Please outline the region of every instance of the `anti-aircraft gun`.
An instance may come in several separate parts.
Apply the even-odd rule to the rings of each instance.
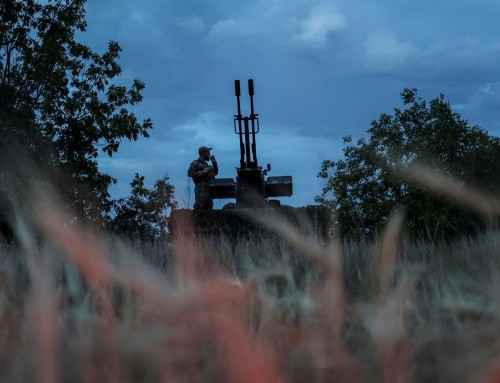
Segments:
[[[325,207],[316,205],[301,207],[282,206],[279,200],[269,200],[273,197],[285,197],[293,195],[292,176],[280,176],[266,177],[271,168],[270,163],[264,168],[260,166],[257,158],[256,137],[260,130],[259,117],[254,110],[254,84],[252,78],[248,82],[248,92],[250,100],[250,115],[246,116],[242,115],[240,98],[241,94],[240,81],[235,79],[235,92],[237,103],[237,113],[234,117],[234,132],[239,136],[240,158],[240,165],[236,168],[237,172],[236,182],[233,178],[222,178],[212,179],[209,188],[210,198],[215,199],[236,199],[236,203],[229,203],[219,210],[199,210],[179,209],[172,211],[169,221],[169,226],[172,233],[193,232],[199,235],[207,236],[222,234],[226,237],[235,238],[252,236],[257,231],[259,236],[267,230],[247,217],[257,214],[262,219],[271,221],[277,217],[284,218],[297,228],[306,227],[309,231],[313,229],[320,238],[326,238],[329,230],[329,213]]]
[[[237,169],[236,183],[232,178],[213,179],[209,188],[210,194],[213,199],[221,199],[236,198],[236,204],[228,206],[240,208],[279,207],[280,200],[268,200],[269,197],[278,197],[291,196],[293,189],[292,176],[282,176],[266,177],[271,168],[269,163],[265,170],[258,163],[256,147],[256,135],[260,130],[259,119],[254,110],[254,88],[253,79],[248,79],[248,91],[250,99],[250,116],[242,116],[240,98],[241,94],[240,81],[235,79],[235,93],[237,101],[237,113],[234,117],[234,132],[239,136],[240,156],[240,165]]]

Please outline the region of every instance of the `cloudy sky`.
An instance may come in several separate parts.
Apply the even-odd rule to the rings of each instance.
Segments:
[[[220,165],[219,177],[235,177],[239,159],[238,136],[233,133],[233,117],[236,112],[234,79],[242,80],[242,112],[249,115],[246,82],[251,77],[255,83],[255,108],[260,118],[261,131],[257,136],[257,151],[260,164],[272,163],[271,175],[292,175],[294,182],[294,197],[281,199],[283,203],[298,206],[313,204],[315,196],[321,193],[322,183],[316,176],[324,159],[341,158],[342,136],[351,135],[356,139],[365,135],[371,121],[402,106],[400,94],[404,88],[417,88],[419,95],[428,100],[442,93],[462,117],[496,135],[500,135],[500,2],[496,0],[377,0],[257,0],[253,1],[207,0],[87,0],[88,30],[80,39],[96,51],[103,53],[109,40],[118,41],[123,50],[120,61],[124,74],[116,81],[128,85],[136,78],[145,82],[144,100],[134,111],[141,119],[150,117],[155,125],[150,138],[131,143],[123,143],[120,152],[112,158],[102,160],[103,169],[120,181],[112,191],[117,198],[130,193],[129,185],[136,171],[145,176],[149,186],[157,179],[167,175],[176,189],[176,197],[181,208],[193,204],[192,185],[185,174],[190,161],[197,157],[197,148],[202,145],[211,145]]]

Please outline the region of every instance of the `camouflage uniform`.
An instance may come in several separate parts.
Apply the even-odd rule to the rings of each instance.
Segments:
[[[193,178],[195,185],[195,203],[193,208],[194,210],[207,209],[213,209],[213,201],[210,197],[209,191],[209,187],[210,179],[214,179],[218,172],[217,162],[213,162],[213,167],[211,166],[205,161],[198,159],[192,161],[189,167],[188,172],[188,176]],[[207,168],[211,168],[211,171],[205,174],[201,173]]]

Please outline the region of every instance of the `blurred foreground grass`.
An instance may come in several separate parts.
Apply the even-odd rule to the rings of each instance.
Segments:
[[[259,235],[235,242],[219,238],[201,239],[188,232],[178,233],[172,243],[141,243],[117,238],[74,221],[57,203],[35,188],[31,200],[21,204],[12,220],[16,244],[0,246],[0,382],[96,382],[238,382],[500,382],[500,232],[493,230],[474,238],[463,238],[453,243],[408,242],[403,234],[404,216],[396,211],[389,217],[385,229],[374,242],[353,242],[336,238],[325,244],[284,221],[260,222],[276,234],[271,239]],[[408,175],[442,197],[451,199],[482,216],[488,223],[500,218],[500,202],[464,188],[462,184],[419,167]]]
[[[303,237],[272,243],[260,237],[232,244],[223,240],[201,240],[182,235],[172,243],[141,243],[120,240],[76,225],[67,225],[53,210],[39,215],[34,221],[41,231],[36,235],[22,220],[17,227],[20,243],[0,249],[0,382],[419,382],[494,382],[500,378],[500,291],[499,287],[500,233],[493,231],[475,238],[465,238],[452,244],[404,243],[389,229],[376,243],[352,242],[320,244]]]

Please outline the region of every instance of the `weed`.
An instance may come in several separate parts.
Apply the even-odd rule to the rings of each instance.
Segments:
[[[500,319],[498,286],[500,234],[493,230],[475,238],[466,238],[453,243],[407,242],[401,232],[403,215],[395,212],[382,236],[373,242],[349,242],[336,238],[324,244],[279,219],[264,223],[283,240],[277,241],[249,236],[236,243],[222,238],[202,239],[188,233],[176,237],[173,243],[145,243],[115,237],[69,220],[59,204],[40,193],[31,206],[19,212],[14,225],[17,244],[0,248],[0,382],[323,382],[494,382],[500,377],[499,341]],[[496,202],[488,205],[483,200],[477,210],[489,218],[496,214]],[[436,185],[441,193],[454,193],[455,184]],[[475,201],[460,191],[453,199],[464,198],[470,207]],[[419,169],[418,178],[428,174]]]

